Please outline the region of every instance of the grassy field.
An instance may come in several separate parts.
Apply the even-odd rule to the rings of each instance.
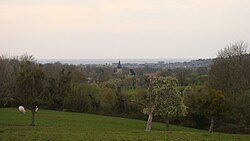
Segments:
[[[178,126],[171,126],[173,131],[169,133],[165,132],[165,125],[160,123],[153,123],[153,132],[145,132],[144,130],[146,121],[144,121],[122,118],[103,116],[87,114],[77,113],[63,112],[44,110],[40,110],[36,115],[36,126],[32,127],[28,126],[31,114],[29,110],[25,115],[19,113],[17,109],[7,108],[5,109],[0,109],[0,141],[43,141],[53,141],[60,140],[69,141],[86,140],[107,141],[111,140],[118,141],[159,141],[163,140],[176,141],[197,141],[195,140],[204,141],[244,141],[250,141],[250,135],[243,135],[216,133],[211,134],[205,131],[198,130],[190,128],[186,128]]]

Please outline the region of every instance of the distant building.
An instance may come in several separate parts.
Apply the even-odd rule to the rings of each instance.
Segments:
[[[135,72],[134,69],[130,69],[129,71],[129,75],[134,76],[137,74]]]
[[[120,62],[120,59],[117,66],[117,70],[116,73],[122,73],[122,66]]]

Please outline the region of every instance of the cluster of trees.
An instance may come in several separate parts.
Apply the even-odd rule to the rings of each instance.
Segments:
[[[183,93],[185,96],[185,104],[189,107],[188,114],[186,118],[186,123],[183,124],[194,127],[203,128],[207,128],[208,123],[210,120],[210,131],[212,131],[214,124],[217,130],[226,132],[237,133],[250,133],[250,127],[249,129],[250,121],[250,78],[250,55],[247,49],[247,44],[244,42],[237,42],[229,45],[225,48],[219,51],[216,59],[214,59],[213,63],[210,68],[205,85],[201,86],[189,86],[184,89]]]
[[[247,47],[247,43],[243,42],[238,42],[231,44],[222,50],[218,51],[218,57],[214,61],[209,74],[207,86],[209,89],[213,89],[221,91],[224,94],[227,107],[226,111],[222,113],[223,123],[229,123],[240,126],[242,129],[246,128],[250,130],[249,126],[247,127],[246,125],[250,125],[250,79],[250,55]]]
[[[40,108],[57,110],[95,113],[118,116],[120,115],[138,118],[142,115],[139,108],[135,103],[131,102],[134,97],[133,95],[128,95],[124,94],[124,89],[135,89],[135,84],[139,85],[144,83],[143,77],[138,77],[135,81],[135,78],[131,77],[118,78],[114,73],[112,68],[93,68],[71,65],[57,63],[44,65],[38,64],[32,56],[24,55],[19,58],[8,58],[1,55],[0,62],[0,72],[1,76],[0,85],[0,107],[17,107],[18,105],[22,105],[26,108],[32,111],[31,125],[34,125],[35,113],[35,108],[38,104]]]
[[[179,124],[204,129],[208,129],[212,133],[214,126],[217,130],[231,132],[243,132],[250,124],[250,94],[250,56],[245,42],[239,42],[228,46],[223,50],[219,51],[218,56],[213,62],[212,66],[206,67],[187,69],[182,68],[172,69],[135,68],[136,75],[129,75],[129,68],[123,68],[123,74],[118,74],[114,73],[114,68],[105,66],[99,67],[92,65],[87,66],[62,64],[58,62],[51,64],[38,64],[33,57],[28,55],[24,55],[19,58],[9,58],[2,55],[0,59],[0,107],[16,107],[21,104],[26,108],[32,110],[31,125],[34,125],[35,113],[35,108],[38,104],[39,108],[68,111],[103,114],[105,115],[120,116],[142,119],[148,119],[146,131],[150,131],[153,118],[156,121],[166,122],[167,131],[169,128],[169,121]],[[157,72],[156,78],[150,78],[143,74]]]
[[[147,114],[149,117],[147,131],[151,130],[151,124],[153,115],[156,115],[158,120],[166,118],[167,127],[169,127],[169,118],[181,115],[180,112],[187,113],[181,108],[185,108],[183,101],[183,97],[180,92],[176,89],[178,81],[172,77],[174,73],[172,72],[159,78],[149,79],[141,73],[139,73],[135,76],[127,74],[128,69],[124,68],[125,73],[121,74],[114,73],[114,69],[109,67],[100,68],[93,66],[92,67],[88,66],[86,67],[56,63],[52,64],[38,64],[32,56],[24,55],[19,58],[9,58],[2,56],[0,60],[1,64],[1,69],[2,75],[0,99],[1,107],[14,107],[21,105],[32,111],[31,125],[34,125],[35,109],[37,105],[41,108],[57,110],[81,112],[102,114],[116,116],[123,116],[142,119],[147,118],[142,114]],[[146,69],[146,73],[156,71],[153,69]],[[137,72],[143,71],[140,67]],[[150,109],[155,109],[152,111],[148,110]]]

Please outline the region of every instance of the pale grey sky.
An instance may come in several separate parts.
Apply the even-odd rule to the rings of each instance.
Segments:
[[[70,58],[74,59],[79,58],[204,58],[215,57],[218,50],[223,48],[228,44],[235,41],[244,40],[250,43],[250,0],[0,0],[0,53],[10,55],[20,55],[26,53],[34,55],[36,59],[45,58]]]

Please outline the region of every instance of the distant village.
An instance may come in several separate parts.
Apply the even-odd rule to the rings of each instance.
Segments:
[[[106,64],[91,64],[83,65],[83,67],[88,67],[92,66],[101,67],[108,67],[117,68],[117,66],[121,66],[122,63],[122,67],[129,68],[147,68],[164,69],[168,69],[185,68],[189,68],[204,67],[208,67],[212,64],[212,60],[214,59],[199,59],[197,60],[193,60],[186,62],[177,62],[169,63],[162,61],[160,61],[156,63],[145,63],[141,64],[135,63],[123,63],[119,61],[118,63]]]

